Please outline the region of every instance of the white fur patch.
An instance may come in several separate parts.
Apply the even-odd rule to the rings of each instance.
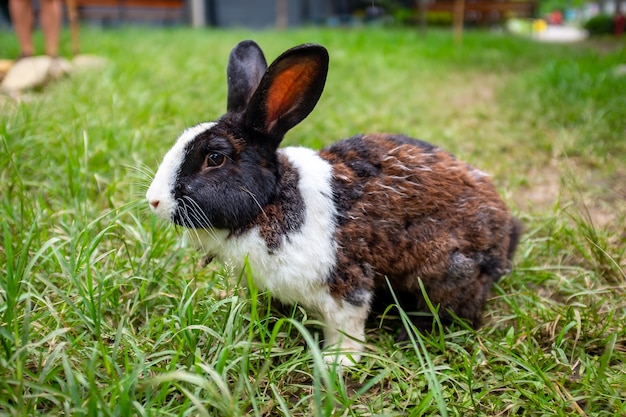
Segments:
[[[330,311],[320,313],[321,314],[327,326],[324,330],[325,343],[325,347],[333,347],[333,351],[323,358],[328,362],[336,362],[340,364],[349,366],[359,361],[365,338],[364,324],[369,312],[369,303],[359,306],[355,306],[345,302],[341,302],[341,309],[336,308]]]
[[[198,231],[202,248],[224,262],[230,262],[241,268],[246,257],[253,272],[255,283],[261,290],[269,290],[273,296],[286,303],[299,303],[318,312],[330,309],[325,304],[332,299],[325,284],[325,280],[335,265],[336,245],[334,239],[336,210],[333,201],[331,184],[332,176],[332,167],[312,150],[298,147],[291,147],[278,150],[294,165],[299,174],[299,188],[305,207],[304,222],[299,231],[290,234],[278,249],[270,253],[257,227],[235,238],[218,230]]]
[[[159,217],[166,220],[171,220],[176,207],[176,202],[174,199],[174,190],[175,182],[182,165],[186,146],[190,142],[202,133],[214,126],[214,122],[202,123],[187,129],[180,135],[175,144],[165,155],[149,188],[146,195],[148,201],[154,213]]]
[[[469,167],[469,171],[473,178],[477,180],[480,180],[484,178],[488,178],[491,176],[490,175],[482,171],[472,167]]]

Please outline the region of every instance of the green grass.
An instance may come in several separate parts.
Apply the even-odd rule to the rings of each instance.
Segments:
[[[454,46],[450,33],[431,31],[426,38],[410,30],[354,29],[267,32],[134,29],[104,31],[86,28],[81,31],[83,51],[108,58],[105,69],[82,72],[23,97],[20,103],[0,98],[0,219],[0,414],[16,416],[37,415],[198,415],[391,416],[626,415],[626,141],[626,78],[614,75],[614,67],[626,61],[624,43],[554,46],[483,32],[467,32],[462,47]],[[330,48],[331,66],[327,88],[316,110],[284,142],[318,148],[358,132],[381,131],[402,132],[438,144],[493,175],[502,195],[526,226],[513,273],[499,283],[487,308],[485,326],[477,332],[456,323],[444,332],[418,333],[410,343],[399,345],[393,341],[404,322],[404,314],[392,308],[387,317],[370,320],[367,354],[353,370],[331,369],[322,364],[317,322],[298,307],[283,311],[272,306],[268,295],[240,289],[236,283],[249,277],[219,265],[202,266],[202,256],[179,244],[181,232],[153,219],[142,196],[159,161],[184,127],[220,116],[225,106],[225,65],[230,48],[242,38],[256,38],[271,59],[290,46],[303,42],[319,42]],[[17,45],[11,33],[0,31],[0,56],[17,56]]]

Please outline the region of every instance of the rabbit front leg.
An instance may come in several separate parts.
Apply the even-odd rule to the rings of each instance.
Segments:
[[[322,318],[325,324],[324,331],[324,348],[329,351],[324,357],[325,361],[330,364],[335,363],[346,366],[352,366],[359,361],[364,347],[365,337],[365,322],[368,316],[370,307],[368,303],[357,306],[343,300],[332,299],[331,303],[322,312]]]

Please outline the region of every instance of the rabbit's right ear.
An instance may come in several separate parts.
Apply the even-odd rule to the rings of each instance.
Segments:
[[[263,53],[260,47],[254,41],[246,40],[237,44],[231,52],[227,68],[227,79],[228,87],[227,112],[241,112],[246,109],[248,103],[251,97],[257,88],[263,75],[268,67]]]
[[[277,147],[286,132],[308,116],[318,102],[324,88],[328,71],[329,57],[327,50],[320,45],[312,44],[304,44],[290,49],[281,54],[268,68],[250,101],[244,115],[247,126],[265,135],[271,139],[271,145]]]

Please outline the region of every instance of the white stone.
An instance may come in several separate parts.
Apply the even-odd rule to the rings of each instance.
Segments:
[[[0,90],[9,93],[13,93],[43,86],[49,81],[68,74],[71,70],[71,66],[67,60],[60,58],[52,58],[48,56],[36,56],[32,57],[23,58],[15,62],[3,80],[0,86]]]

